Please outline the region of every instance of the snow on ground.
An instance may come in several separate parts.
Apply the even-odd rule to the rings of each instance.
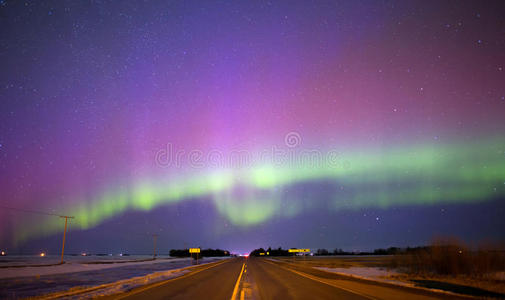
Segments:
[[[275,262],[280,262],[280,260],[279,259],[269,258],[265,258],[268,260]]]
[[[408,286],[412,286],[412,284],[408,284],[404,282],[396,280],[390,279],[389,280],[390,276],[399,274],[398,272],[381,268],[373,267],[360,267],[338,268],[318,267],[314,267],[314,268],[325,271],[335,273],[342,275],[371,280],[375,281],[384,282],[402,285]]]
[[[78,257],[65,258],[65,264],[58,265],[59,260],[51,257],[41,260],[31,258],[23,260],[17,260],[8,264],[4,264],[0,265],[0,279],[7,278],[33,276],[39,276],[48,275],[69,273],[91,271],[135,265],[135,266],[147,264],[172,262],[181,261],[190,261],[190,258],[179,258],[159,257],[155,260],[149,260],[153,256],[147,256],[109,257],[88,257],[86,259]],[[37,266],[35,265],[48,265],[46,266]],[[11,269],[9,266],[13,266]]]
[[[342,275],[374,281],[419,289],[428,290],[435,292],[454,295],[461,295],[476,296],[480,298],[503,298],[503,285],[492,281],[471,279],[471,284],[468,278],[461,278],[453,277],[442,279],[438,278],[430,279],[425,279],[419,280],[425,284],[415,284],[416,280],[408,281],[395,280],[390,277],[401,273],[394,271],[373,267],[330,268],[324,267],[313,267],[317,269]],[[495,274],[497,280],[500,276],[504,276],[505,272]]]
[[[162,281],[181,276],[191,271],[185,267],[177,269],[159,272],[142,276],[135,277],[130,279],[126,279],[92,288],[82,291],[82,293],[77,289],[70,291],[73,292],[78,292],[74,295],[69,295],[68,292],[62,292],[52,295],[47,298],[52,298],[58,296],[62,296],[66,299],[89,299],[111,295],[117,294],[129,291],[137,287]]]
[[[38,296],[51,293],[102,286],[113,283],[123,281],[117,285],[106,287],[110,289],[120,291],[144,284],[182,275],[185,271],[179,269],[191,266],[192,261],[188,258],[165,258],[152,261],[96,264],[97,257],[92,262],[90,259],[87,263],[77,259],[66,264],[44,267],[38,267],[6,268],[1,265],[0,272],[0,299],[9,299]],[[200,261],[206,263],[219,260],[224,258],[205,258]],[[131,256],[123,260],[140,259]]]

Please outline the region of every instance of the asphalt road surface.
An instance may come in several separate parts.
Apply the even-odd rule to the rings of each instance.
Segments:
[[[107,298],[114,299],[146,299],[150,300],[161,299],[266,299],[392,299],[459,299],[458,297],[416,289],[399,287],[343,277],[338,275],[291,263],[281,262],[263,258],[233,258],[225,261],[203,265],[180,277],[138,288],[126,293]]]

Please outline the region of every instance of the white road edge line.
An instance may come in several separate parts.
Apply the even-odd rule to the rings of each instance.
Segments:
[[[237,294],[238,294],[238,290],[240,283],[241,278],[244,270],[245,265],[245,261],[242,266],[242,268],[235,285],[232,295],[230,299],[232,300],[236,300]]]
[[[227,262],[230,260],[226,259],[222,261],[219,261],[215,264],[195,271],[189,272],[177,277],[171,278],[145,286],[142,286],[132,290],[128,292],[117,295],[108,295],[111,296],[116,300],[120,299],[123,299],[140,293],[150,289],[155,288],[176,280],[186,278],[201,272],[217,266]],[[184,268],[182,269],[187,269],[196,267],[199,265],[194,265],[196,266],[192,266]],[[211,264],[213,263],[208,263]]]
[[[341,289],[354,294],[373,300],[377,300],[377,298],[372,297],[368,295],[363,294],[359,292],[354,291],[331,283],[320,280],[314,277],[304,273],[296,271],[286,267],[282,266],[280,266],[280,267],[299,275],[300,276],[316,281],[327,285]],[[268,263],[275,264],[271,262],[270,262]]]

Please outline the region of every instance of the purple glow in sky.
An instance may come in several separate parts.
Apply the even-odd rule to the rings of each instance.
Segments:
[[[376,247],[425,244],[435,234],[455,235],[469,241],[503,238],[505,182],[505,8],[501,1],[389,1],[385,2],[363,1],[14,1],[1,0],[0,5],[0,185],[2,206],[77,216],[71,223],[69,251],[149,251],[138,244],[152,233],[160,233],[160,247],[175,248],[187,244],[243,250],[264,246],[366,249]],[[61,219],[0,209],[0,247],[26,251],[59,248]],[[256,158],[243,166],[220,163],[236,151]],[[259,154],[274,149],[289,158],[278,163]],[[317,164],[303,164],[303,151],[320,153]],[[160,153],[181,156],[168,164],[160,163]],[[294,148],[285,139],[290,132],[298,139]],[[328,161],[328,153],[335,154],[335,161]]]

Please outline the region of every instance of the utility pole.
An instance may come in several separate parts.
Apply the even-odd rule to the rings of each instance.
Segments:
[[[63,260],[65,243],[66,235],[66,231],[67,227],[68,219],[72,219],[75,217],[71,216],[68,216],[60,215],[52,213],[30,210],[19,208],[11,207],[0,205],[0,209],[1,208],[18,211],[28,213],[43,215],[60,217],[61,218],[65,218],[65,224],[63,238],[62,246],[61,259],[60,264],[63,264],[64,262]]]
[[[156,234],[151,235],[153,236],[153,259],[155,259],[156,255],[156,243],[158,235]]]
[[[63,238],[62,246],[61,259],[60,264],[62,264],[64,263],[63,258],[64,254],[65,242],[66,237],[67,223],[69,218],[71,219],[75,218],[72,216],[60,216],[60,218],[65,218],[65,224]]]

